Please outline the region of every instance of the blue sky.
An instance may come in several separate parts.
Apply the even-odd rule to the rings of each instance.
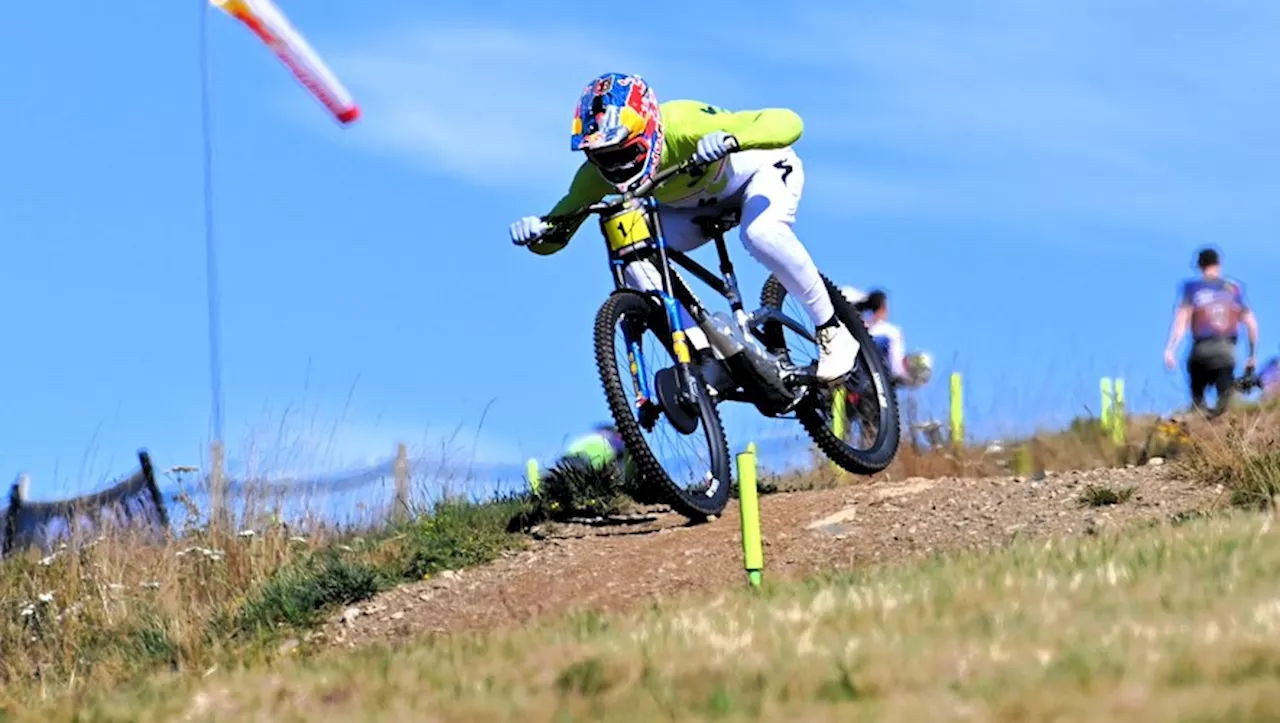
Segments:
[[[1160,356],[1176,286],[1202,242],[1222,246],[1228,271],[1242,278],[1261,319],[1264,354],[1277,351],[1271,327],[1280,303],[1264,275],[1278,260],[1280,146],[1275,139],[1280,79],[1280,6],[1256,2],[864,2],[746,3],[733,13],[691,11],[688,3],[654,2],[630,39],[569,4],[494,2],[466,7],[390,0],[315,4],[281,0],[281,6],[361,102],[366,115],[351,128],[338,127],[246,29],[221,14],[212,17],[214,120],[227,431],[232,457],[264,471],[316,470],[384,458],[401,439],[423,451],[503,462],[554,452],[571,435],[607,415],[590,354],[590,324],[611,283],[590,227],[562,254],[543,259],[509,245],[507,224],[553,204],[579,160],[567,150],[570,112],[584,82],[605,69],[644,74],[662,99],[690,97],[736,108],[788,105],[803,116],[807,184],[797,229],[824,271],[842,283],[886,287],[909,346],[934,352],[940,379],[953,368],[966,373],[968,411],[977,429],[993,433],[1060,420],[1095,400],[1098,375],[1124,374],[1134,405],[1164,409],[1183,401],[1182,374],[1164,371]],[[1,117],[0,287],[5,361],[0,379],[0,476],[29,471],[37,497],[85,488],[134,465],[134,449],[146,445],[161,465],[201,462],[210,435],[197,64],[198,1],[138,5],[135,18],[108,4],[21,3],[9,9],[0,44],[0,74],[11,110]],[[742,411],[731,415],[732,441],[795,431]],[[765,276],[734,241],[743,288],[754,299]],[[940,405],[944,382],[925,396]]]

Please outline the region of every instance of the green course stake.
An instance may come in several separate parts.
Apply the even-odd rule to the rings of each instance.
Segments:
[[[848,422],[846,395],[843,387],[838,387],[833,397],[832,408],[832,433],[836,438],[841,440],[845,439]],[[830,466],[837,475],[844,475],[844,470],[835,463],[831,461]]]
[[[531,490],[535,496],[540,496],[540,479],[538,462],[536,458],[530,458],[526,464],[526,474],[528,483]]]
[[[949,410],[952,444],[957,449],[963,448],[964,443],[963,395],[962,378],[960,372],[952,372],[950,376],[949,403]]]
[[[760,525],[757,482],[756,446],[751,442],[744,453],[737,454],[740,506],[744,560],[744,567],[747,573],[749,584],[753,587],[760,587],[764,564]]]
[[[1101,401],[1100,424],[1102,429],[1107,432],[1110,432],[1111,428],[1114,396],[1113,395],[1112,378],[1103,376],[1100,380],[1100,395]]]
[[[1112,409],[1112,419],[1111,430],[1113,443],[1119,446],[1125,445],[1125,434],[1126,416],[1124,390],[1124,380],[1118,377],[1113,380],[1113,391],[1114,397]]]

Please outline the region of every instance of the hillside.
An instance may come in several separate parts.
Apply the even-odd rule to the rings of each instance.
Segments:
[[[744,584],[736,504],[708,523],[692,526],[659,506],[640,506],[610,524],[544,520],[528,528],[533,501],[525,497],[483,504],[447,503],[379,530],[309,537],[268,516],[239,531],[206,526],[165,542],[109,536],[45,557],[31,549],[0,566],[1,717],[23,720],[228,720],[652,720],[656,710],[678,719],[837,719],[846,708],[873,718],[917,712],[930,700],[966,720],[1040,720],[1035,711],[1083,721],[1150,698],[1160,688],[1219,686],[1222,702],[1274,677],[1280,665],[1248,645],[1267,624],[1280,556],[1247,552],[1269,539],[1271,516],[1253,513],[1278,491],[1273,413],[1257,409],[1216,424],[1186,427],[1192,435],[1164,448],[1176,458],[1151,458],[1140,433],[1116,448],[1085,424],[1009,446],[904,456],[876,478],[835,477],[824,465],[805,475],[768,478],[760,501],[765,543],[765,587],[756,594]],[[1137,631],[1207,623],[1225,627],[1193,643],[1163,634],[1134,643]],[[1254,713],[1280,713],[1280,702],[1249,698]],[[837,643],[852,633],[871,646],[861,653]]]
[[[272,667],[153,679],[139,687],[92,697],[79,711],[82,720],[648,721],[653,720],[1098,720],[1271,720],[1280,714],[1274,634],[1280,627],[1274,584],[1280,558],[1270,517],[1238,512],[1203,516],[1218,494],[1161,466],[1059,474],[1039,481],[1013,479],[919,479],[844,489],[775,495],[764,499],[770,573],[760,596],[743,588],[734,553],[733,512],[713,524],[688,529],[665,517],[643,531],[594,533],[566,528],[488,565],[393,590],[336,619],[308,643],[286,642]],[[1096,507],[1080,501],[1083,492],[1096,503],[1131,486],[1134,493],[1116,504]]]
[[[1021,538],[1094,533],[1105,528],[1171,520],[1211,506],[1219,493],[1181,477],[1165,465],[1052,473],[1039,480],[1014,477],[910,479],[823,490],[766,495],[760,499],[768,579],[783,580],[852,570],[929,554],[1004,545]],[[727,589],[743,583],[740,523],[736,502],[714,523],[692,526],[674,514],[653,514],[653,521],[599,528],[582,525],[555,525],[525,550],[508,552],[491,564],[400,587],[336,615],[323,632],[329,643],[348,646],[373,640],[395,641],[421,634],[516,626],[579,609],[610,611],[634,609],[677,595]],[[1132,487],[1132,497],[1120,504],[1093,506],[1081,499],[1090,486],[1118,492]]]

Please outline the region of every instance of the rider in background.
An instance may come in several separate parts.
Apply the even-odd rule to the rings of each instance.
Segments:
[[[1217,392],[1216,414],[1224,412],[1235,390],[1234,374],[1239,325],[1243,323],[1248,331],[1249,353],[1245,367],[1248,376],[1256,364],[1255,352],[1258,334],[1257,320],[1246,302],[1241,283],[1222,276],[1220,254],[1212,248],[1204,248],[1198,253],[1197,264],[1202,277],[1183,281],[1164,357],[1165,365],[1172,370],[1176,364],[1174,353],[1189,326],[1193,341],[1186,361],[1193,408],[1206,411],[1204,399],[1207,388],[1212,384]]]
[[[573,439],[566,448],[565,457],[579,457],[590,463],[593,467],[602,468],[609,464],[616,462],[624,464],[626,451],[624,442],[614,426],[608,423],[600,423],[590,432]]]
[[[926,353],[922,352],[907,353],[903,333],[899,327],[888,320],[887,294],[882,290],[876,289],[867,294],[851,286],[844,286],[841,291],[860,313],[869,315],[868,332],[886,360],[894,384],[903,387],[918,387],[928,381],[932,364]]]
[[[572,122],[571,149],[585,153],[586,159],[575,174],[567,193],[554,206],[550,215],[565,214],[690,159],[709,164],[700,172],[672,180],[654,191],[667,246],[686,252],[709,241],[693,219],[708,210],[741,209],[740,238],[747,251],[777,277],[786,291],[804,307],[816,327],[820,353],[815,375],[822,381],[833,382],[851,371],[860,345],[837,319],[829,293],[812,258],[794,233],[793,226],[805,179],[802,163],[792,147],[802,134],[803,122],[795,112],[785,108],[733,111],[695,100],[674,100],[659,104],[654,92],[640,76],[606,72],[587,84],[580,96]],[[511,225],[512,241],[544,256],[564,248],[579,224],[551,226],[536,216],[528,216]],[[658,290],[662,283],[656,267],[647,260],[630,262],[625,269],[628,286],[644,291]],[[686,318],[686,333],[695,348],[707,351],[705,335]],[[739,151],[729,155],[735,140]]]

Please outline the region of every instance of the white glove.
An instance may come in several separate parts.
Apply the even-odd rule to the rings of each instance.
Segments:
[[[550,225],[537,216],[527,216],[510,225],[510,233],[512,241],[515,245],[525,246],[541,237],[550,229]]]
[[[720,159],[729,154],[736,146],[736,138],[725,131],[714,131],[699,138],[693,158],[698,163],[710,163]]]

